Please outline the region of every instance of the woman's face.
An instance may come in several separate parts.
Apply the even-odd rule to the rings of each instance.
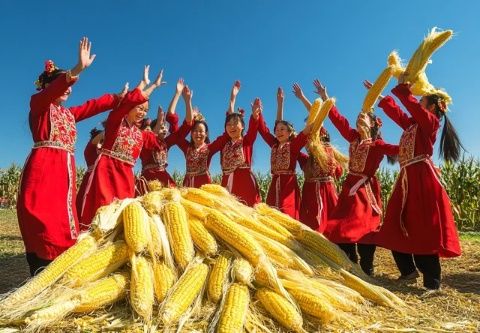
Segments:
[[[420,104],[423,108],[432,113],[435,113],[435,105],[433,103],[429,105],[428,105],[429,103],[428,98],[426,96],[422,96],[420,100]]]
[[[148,111],[148,102],[145,102],[145,103],[138,105],[134,108],[130,110],[127,116],[127,118],[130,124],[134,124],[139,127],[141,126],[142,122]]]
[[[72,87],[68,87],[66,91],[65,91],[63,95],[62,95],[58,98],[57,98],[55,102],[58,104],[61,104],[67,101],[68,98],[72,91]]]
[[[284,143],[288,141],[289,141],[290,135],[291,135],[291,131],[289,130],[288,126],[282,123],[278,123],[275,128],[275,136],[280,143]]]
[[[160,128],[157,135],[159,139],[163,140],[167,136],[169,127],[164,123],[163,122],[160,126]]]
[[[231,118],[227,123],[225,129],[230,138],[234,140],[241,138],[243,129],[243,126],[241,122],[236,118]]]
[[[192,130],[191,136],[195,146],[199,147],[199,146],[203,145],[206,139],[208,134],[206,130],[205,125],[201,123],[197,123],[193,129]]]

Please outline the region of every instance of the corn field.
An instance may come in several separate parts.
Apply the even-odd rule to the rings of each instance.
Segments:
[[[459,162],[454,164],[446,163],[441,167],[441,175],[442,181],[451,199],[456,222],[460,231],[480,231],[480,160],[472,157],[465,157]],[[16,203],[17,190],[21,172],[21,168],[17,165],[13,165],[6,169],[0,169],[0,207],[5,208],[14,208]],[[382,197],[385,206],[393,187],[398,170],[382,169],[376,174],[382,186]],[[271,174],[257,171],[256,175],[262,199],[265,200],[271,180]],[[178,185],[183,182],[183,176],[180,172],[176,171],[171,175]],[[86,168],[77,168],[77,187],[78,187]],[[214,183],[221,183],[221,175],[214,175],[213,178]],[[336,183],[338,189],[340,190],[341,184],[345,177],[344,174]],[[298,179],[301,188],[303,182],[303,174],[299,174]]]

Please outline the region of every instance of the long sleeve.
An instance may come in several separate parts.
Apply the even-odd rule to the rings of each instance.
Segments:
[[[293,153],[297,153],[297,155],[306,144],[308,139],[307,135],[306,135],[302,132],[299,134],[291,141],[290,148]]]
[[[222,149],[227,144],[230,139],[229,135],[225,132],[221,135],[222,136],[217,137],[214,141],[208,144],[209,152],[210,157]]]
[[[177,131],[173,132],[170,134],[165,138],[165,142],[168,148],[169,148],[174,145],[181,141],[186,141],[185,138],[191,130],[192,124],[188,124],[185,120]]]
[[[178,122],[179,124],[179,119],[178,114],[174,113],[167,112],[165,120],[169,123],[170,127],[169,130],[171,134],[177,132],[179,129]]]
[[[378,106],[383,109],[386,115],[394,121],[398,125],[405,131],[412,123],[412,122],[409,116],[401,110],[401,108],[395,103],[394,99],[390,96],[386,96],[379,102]]]
[[[37,115],[43,112],[47,112],[49,109],[49,105],[64,94],[66,90],[76,82],[77,78],[71,77],[64,73],[57,77],[57,78],[41,91],[31,97],[30,106],[31,111],[30,111],[33,115]]]
[[[432,133],[436,131],[439,127],[439,121],[436,115],[423,108],[418,101],[412,94],[407,84],[399,84],[391,91],[401,102],[405,106],[407,110],[412,116],[415,121],[425,133]]]
[[[299,162],[300,168],[304,171],[305,171],[305,167],[307,163],[309,156],[309,155],[303,152],[300,152],[297,158],[298,164]]]
[[[271,147],[273,147],[278,141],[275,137],[275,136],[271,134],[268,128],[262,115],[260,115],[258,130],[260,134],[266,143]]]
[[[398,155],[399,153],[399,145],[394,145],[386,143],[383,140],[379,139],[375,141],[375,146],[379,151],[385,155],[392,156]]]
[[[243,139],[245,144],[249,145],[253,145],[256,139],[258,131],[259,124],[259,120],[256,119],[252,116],[250,116],[249,122],[249,126],[246,134]]]
[[[329,118],[340,133],[348,142],[351,142],[360,137],[358,133],[355,129],[351,128],[349,123],[347,119],[342,115],[341,115],[336,106],[333,106],[330,111],[329,114]]]
[[[79,106],[69,107],[69,109],[75,117],[76,122],[80,121],[87,118],[94,116],[102,112],[112,109],[117,105],[119,101],[119,97],[114,94],[106,94],[96,99],[92,99]]]
[[[147,150],[159,149],[161,148],[158,142],[158,139],[156,135],[151,131],[142,131],[142,135],[143,141],[142,149],[149,149]]]

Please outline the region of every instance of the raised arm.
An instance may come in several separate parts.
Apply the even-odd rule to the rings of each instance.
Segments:
[[[399,145],[395,145],[389,144],[380,139],[381,140],[376,140],[375,143],[376,148],[385,155],[391,156],[395,156],[399,154]]]
[[[278,87],[277,92],[277,106],[276,121],[278,121],[283,120],[284,106],[284,93],[282,88],[280,87]]]
[[[263,117],[262,111],[263,111],[261,100],[257,97],[251,105],[252,107],[252,112],[253,114],[257,113],[259,114],[258,125],[258,130],[260,134],[266,143],[271,147],[277,143],[278,143],[278,141],[275,137],[275,136],[271,134],[267,126]]]
[[[187,86],[189,85],[185,85],[182,92],[186,107],[186,111],[185,120],[189,124],[193,122],[193,110],[192,103],[193,91]]]
[[[165,138],[165,144],[166,142],[168,148],[176,144],[181,145],[178,143],[186,141],[186,137],[191,130],[192,124],[185,121],[184,121],[178,130],[178,131],[172,133]]]
[[[293,86],[293,92],[296,97],[302,102],[306,109],[308,114],[310,111],[310,107],[311,109],[312,104],[305,96],[300,86],[296,83],[294,83]]]
[[[255,141],[257,136],[259,124],[260,113],[260,109],[257,109],[254,113],[253,111],[251,116],[250,116],[248,128],[247,132],[243,139],[245,144],[252,145]]]
[[[236,80],[233,85],[231,91],[228,109],[227,110],[227,115],[233,113],[235,109],[235,106],[236,98],[240,90],[241,86],[241,85],[240,81]]]
[[[425,133],[431,133],[437,130],[439,126],[439,121],[436,115],[430,112],[421,106],[418,100],[411,93],[409,84],[405,83],[400,83],[391,91],[400,101],[404,105],[407,110],[412,116],[415,121]]]
[[[329,118],[340,133],[348,142],[351,142],[358,138],[359,138],[359,134],[356,129],[351,128],[347,119],[342,115],[341,115],[336,106],[333,106],[330,111],[329,114]]]

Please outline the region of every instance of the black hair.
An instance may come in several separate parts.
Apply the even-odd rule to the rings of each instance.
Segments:
[[[206,122],[207,121],[201,120],[195,120],[193,123],[191,131],[191,135],[190,144],[191,145],[193,146],[194,144],[192,137],[193,132],[196,126],[202,124],[205,126],[206,134],[205,143],[210,143],[209,137],[208,132],[209,134],[208,126]]]
[[[90,131],[90,140],[94,139],[97,135],[103,132],[103,130],[97,129],[96,127],[94,128]]]
[[[380,127],[377,122],[377,116],[372,112],[370,112],[366,114],[368,114],[374,126],[373,125],[370,129],[370,133],[372,140],[381,139],[382,137],[380,129]]]
[[[320,137],[320,140],[324,143],[330,143],[331,141],[330,135],[328,131],[324,128],[323,127],[324,132],[323,136],[321,133]]]
[[[460,157],[461,150],[464,148],[453,125],[446,115],[445,110],[442,109],[441,104],[443,100],[442,97],[436,94],[435,94],[425,96],[427,103],[428,107],[434,104],[435,108],[435,113],[439,120],[441,120],[443,116],[444,122],[443,129],[441,135],[439,149],[439,153],[442,158],[447,161],[457,161]]]
[[[43,89],[47,86],[46,85],[51,83],[52,82],[59,76],[63,73],[65,73],[65,70],[56,68],[58,69],[55,69],[51,72],[44,71],[39,75],[38,80],[39,85],[38,89]]]
[[[243,136],[245,128],[245,125],[244,118],[241,114],[237,113],[231,113],[227,115],[225,120],[224,127],[226,130],[227,123],[231,120],[233,119],[241,123],[243,128],[241,134]]]

